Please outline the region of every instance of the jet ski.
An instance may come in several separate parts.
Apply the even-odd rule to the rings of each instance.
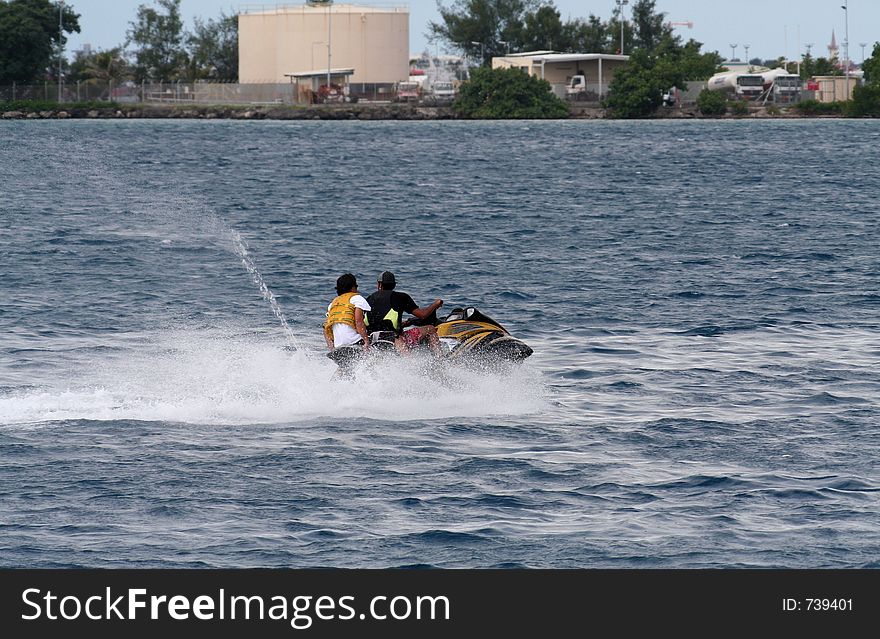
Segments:
[[[522,341],[510,335],[502,325],[473,307],[455,309],[442,320],[437,320],[436,315],[422,322],[414,321],[411,326],[431,324],[436,326],[442,353],[441,361],[456,365],[497,370],[512,364],[519,364],[533,354],[533,349]],[[358,365],[365,361],[384,356],[405,357],[410,353],[401,353],[395,345],[395,334],[389,330],[371,333],[371,348],[366,352],[361,345],[345,346],[334,349],[328,355],[339,367],[339,372],[344,376],[351,376]],[[421,351],[430,357],[434,356],[427,345],[421,345],[413,351]]]

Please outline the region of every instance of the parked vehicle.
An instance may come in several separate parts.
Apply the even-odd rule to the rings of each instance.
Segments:
[[[776,104],[787,104],[797,102],[800,100],[803,89],[803,80],[797,74],[790,74],[788,75],[781,75],[776,78],[773,87],[773,99]]]
[[[418,82],[408,81],[398,83],[394,99],[395,102],[407,103],[408,102],[418,102],[420,98],[420,86]]]
[[[588,89],[586,78],[583,74],[577,74],[572,76],[566,88],[566,99],[572,101],[596,101],[600,98],[595,92]]]
[[[332,82],[330,85],[325,84],[320,86],[314,98],[316,103],[337,103],[356,102],[357,98],[350,97],[349,92],[349,88],[347,85],[343,86]]]
[[[452,81],[439,81],[433,83],[429,92],[425,97],[425,102],[430,105],[443,106],[451,104],[455,98],[455,89]]]
[[[735,93],[738,98],[748,100],[756,100],[764,91],[764,84],[765,82],[763,74],[740,74],[736,80],[736,88]]]
[[[670,107],[674,107],[679,103],[680,93],[679,89],[675,86],[673,86],[662,94],[662,102],[663,106]]]

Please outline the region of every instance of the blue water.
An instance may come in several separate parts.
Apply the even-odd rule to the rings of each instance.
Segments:
[[[24,121],[0,123],[0,567],[880,567],[880,227],[880,123],[867,121],[565,122],[373,122]],[[508,378],[456,370],[442,386],[413,362],[378,367],[353,383],[331,379],[334,367],[324,356],[320,325],[337,275],[352,270],[366,292],[386,268],[418,302],[477,305],[535,348],[535,355]]]

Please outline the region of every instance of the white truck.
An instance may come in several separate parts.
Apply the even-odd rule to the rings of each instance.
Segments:
[[[589,91],[586,80],[586,77],[582,74],[576,74],[571,77],[566,87],[566,99],[572,101],[593,101],[598,100],[598,96],[593,92]]]
[[[800,101],[800,99],[803,88],[803,82],[799,75],[794,74],[778,75],[774,81],[773,90],[773,99],[776,104],[788,104]]]
[[[431,86],[430,92],[426,97],[426,101],[433,105],[442,106],[451,105],[455,98],[455,89],[452,81],[436,81]]]
[[[765,77],[761,74],[741,74],[736,79],[736,85],[735,94],[739,99],[752,100],[756,100],[765,91]]]

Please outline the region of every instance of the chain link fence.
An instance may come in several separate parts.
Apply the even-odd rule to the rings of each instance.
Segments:
[[[0,102],[29,101],[46,101],[66,103],[96,101],[110,101],[120,103],[145,103],[217,105],[288,105],[309,103],[309,95],[297,95],[297,85],[290,83],[270,83],[248,84],[213,82],[136,83],[128,82],[119,84],[111,82],[84,81],[73,83],[63,83],[59,89],[58,83],[48,82],[26,85],[14,84],[0,87]],[[393,85],[355,84],[350,87],[351,95],[365,101],[380,102],[391,101],[394,93]]]
[[[62,83],[60,87],[56,82],[45,82],[41,84],[23,84],[0,85],[0,102],[29,101],[59,102],[66,103],[95,101],[136,102],[141,101],[141,88],[131,83],[121,83],[94,81],[93,80],[71,83]]]
[[[249,83],[203,82],[142,83],[87,80],[86,81],[62,83],[60,90],[57,83],[0,85],[0,102],[33,101],[68,103],[98,101],[129,103],[221,105],[304,105],[312,103],[314,99],[312,92],[299,90],[296,83]],[[393,83],[375,84],[353,83],[348,86],[348,94],[353,101],[382,103],[395,101],[397,88]]]

